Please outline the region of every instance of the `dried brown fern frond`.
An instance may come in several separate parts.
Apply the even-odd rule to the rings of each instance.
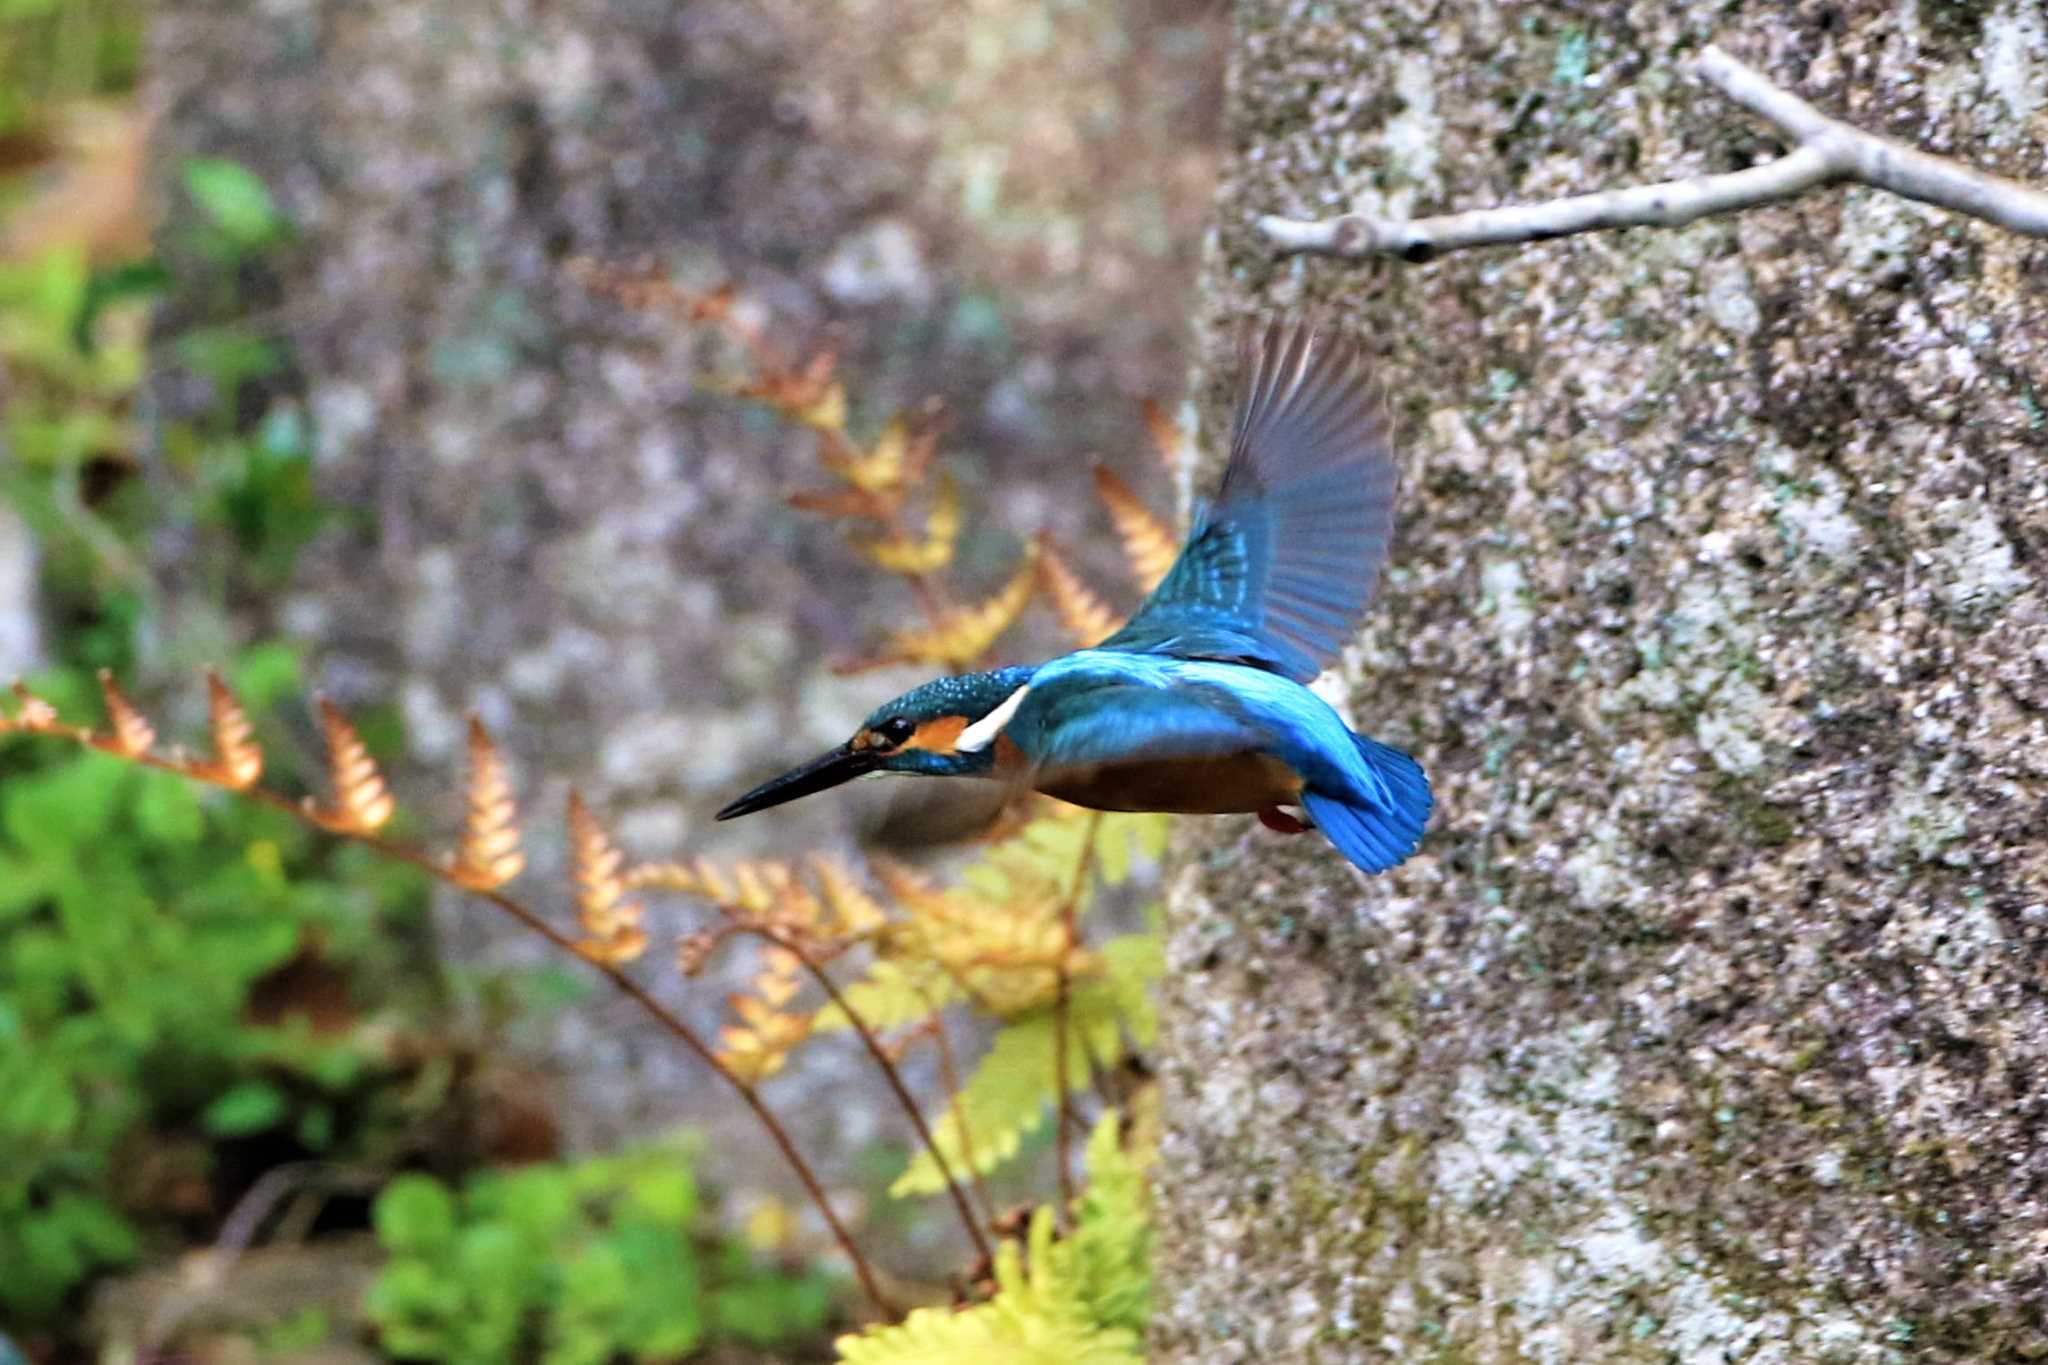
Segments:
[[[1141,401],[1141,410],[1151,444],[1162,467],[1169,475],[1178,475],[1188,457],[1190,444],[1187,434],[1160,404],[1149,398]]]
[[[1166,523],[1155,517],[1142,500],[1107,467],[1098,465],[1094,473],[1097,494],[1107,509],[1139,587],[1148,593],[1164,577],[1179,552],[1179,540]]]
[[[931,626],[892,632],[875,656],[841,665],[839,671],[850,672],[897,663],[919,663],[959,670],[972,667],[986,655],[997,639],[1015,623],[1029,602],[1038,580],[1039,548],[1033,544],[1007,584],[981,603],[946,609]]]
[[[957,489],[951,479],[942,475],[933,494],[921,535],[899,530],[883,537],[860,537],[853,540],[854,547],[881,568],[902,575],[921,575],[933,573],[951,563],[962,524],[961,509]]]
[[[659,263],[650,258],[630,267],[607,265],[585,258],[571,260],[565,269],[583,285],[635,311],[661,311],[690,322],[729,322],[736,293],[730,284],[705,294],[686,290],[669,279]]]
[[[1085,584],[1079,575],[1054,548],[1048,536],[1039,538],[1039,575],[1044,593],[1070,637],[1082,648],[1093,646],[1114,632],[1121,623],[1115,612]]]
[[[0,734],[10,730],[33,734],[61,734],[82,737],[86,732],[72,730],[62,724],[58,712],[50,703],[34,693],[23,683],[16,680],[9,689],[16,702],[18,712],[11,720],[0,714]]]
[[[847,414],[847,398],[844,386],[836,377],[838,355],[832,347],[820,348],[799,368],[762,367],[753,378],[740,384],[734,392],[769,406],[791,421],[816,429],[835,432],[843,430]]]
[[[324,697],[315,698],[327,744],[329,775],[333,790],[332,804],[322,807],[309,797],[303,805],[309,817],[328,831],[348,835],[372,835],[384,826],[395,812],[395,803],[375,763],[353,726],[336,706]]]
[[[135,759],[147,756],[155,743],[155,731],[148,721],[119,688],[110,670],[100,669],[98,679],[108,712],[111,734],[92,738],[91,743],[102,750],[126,758]]]
[[[470,772],[466,795],[467,814],[457,851],[448,868],[451,877],[466,889],[491,892],[511,881],[525,868],[525,858],[519,847],[521,838],[507,767],[479,717],[471,716],[469,726]]]
[[[625,880],[621,873],[624,857],[576,791],[570,791],[567,814],[579,922],[586,935],[575,947],[584,955],[615,967],[635,960],[645,952],[648,939],[643,927],[644,906],[628,898]]]
[[[260,779],[264,769],[264,755],[253,739],[253,728],[238,700],[217,671],[207,673],[209,722],[214,756],[211,760],[190,765],[193,776],[240,793],[253,788]]]

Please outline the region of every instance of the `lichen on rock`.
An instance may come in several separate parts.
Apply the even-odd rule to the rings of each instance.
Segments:
[[[2010,75],[2042,60],[2020,5],[1757,12],[1736,29],[1714,5],[1554,10],[1249,0],[1242,8],[1198,395],[1213,414],[1229,399],[1228,338],[1243,317],[1317,308],[1381,354],[1408,462],[1394,560],[1374,619],[1336,684],[1360,728],[1415,752],[1432,775],[1439,811],[1417,857],[1382,878],[1361,878],[1319,846],[1232,822],[1189,823],[1174,891],[1162,1069],[1168,1093],[1155,1358],[1165,1361],[2019,1361],[2048,1353],[2048,996],[2048,840],[2048,447],[2039,412],[2048,387],[2048,245],[1863,190],[1827,192],[1734,219],[1455,254],[1425,266],[1275,261],[1252,226],[1260,213],[1329,213],[1333,186],[1417,184],[1412,212],[1442,212],[1742,166],[1770,152],[1770,134],[1674,74],[1703,41],[1719,41],[1827,110],[2006,174],[2039,180],[2048,132]],[[1416,104],[1402,76],[1428,53],[1428,183],[1412,180]]]

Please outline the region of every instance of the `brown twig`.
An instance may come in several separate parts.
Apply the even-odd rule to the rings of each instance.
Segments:
[[[892,1063],[870,1026],[843,994],[827,972],[801,944],[763,925],[754,930],[762,939],[795,955],[855,1030],[910,1120],[947,1186],[948,1192],[979,1255],[987,1258],[993,1252],[961,1184],[903,1080],[898,1068]]]
[[[973,1141],[965,1109],[959,1102],[962,1085],[956,1059],[940,1009],[934,1008],[926,1025],[938,1049],[941,1082],[948,1095],[960,1134],[962,1152],[968,1171],[969,1178],[986,1220],[993,1222],[995,1210],[974,1152]]]

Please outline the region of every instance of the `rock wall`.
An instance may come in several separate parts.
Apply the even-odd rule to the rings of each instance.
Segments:
[[[1172,902],[1156,1358],[1175,1361],[2021,1361],[2048,1350],[2048,245],[1856,187],[1702,224],[1458,253],[1424,266],[1278,261],[1252,229],[1258,214],[1429,214],[1743,166],[1778,149],[1772,132],[1681,73],[1687,54],[1715,41],[1834,114],[2008,175],[2048,184],[2048,35],[2037,4],[1551,5],[1245,0],[1238,13],[1218,235],[1207,271],[1205,400],[1221,417],[1232,325],[1271,310],[1323,309],[1383,355],[1408,467],[1394,561],[1374,622],[1325,685],[1361,729],[1415,751],[1432,774],[1440,809],[1418,857],[1383,878],[1358,876],[1314,838],[1190,822]]]
[[[946,449],[968,505],[959,587],[992,591],[1041,527],[1081,546],[1102,585],[1121,581],[1111,538],[1089,535],[1088,458],[1110,458],[1140,482],[1153,466],[1136,400],[1182,388],[1184,326],[1210,194],[1223,27],[1218,15],[1144,3],[1049,11],[1034,1],[554,0],[170,2],[154,7],[148,69],[159,117],[151,161],[168,188],[187,154],[228,157],[258,173],[294,227],[239,321],[289,348],[296,372],[281,388],[311,422],[320,493],[343,512],[278,601],[224,603],[206,598],[205,547],[166,536],[161,568],[172,587],[164,672],[186,673],[227,640],[284,633],[306,641],[314,682],[356,711],[394,707],[409,745],[396,784],[430,830],[453,824],[465,711],[480,710],[516,768],[534,862],[515,889],[561,915],[561,798],[573,780],[636,856],[800,854],[855,839],[850,801],[804,802],[763,819],[713,827],[710,813],[752,783],[843,739],[873,706],[910,683],[901,673],[843,678],[828,669],[902,623],[908,597],[849,553],[835,528],[787,508],[783,494],[818,482],[811,443],[699,380],[733,365],[714,343],[592,297],[564,269],[573,258],[656,262],[700,289],[732,281],[769,334],[791,350],[837,339],[862,427],[938,392],[955,416]],[[762,1160],[734,1178],[767,1178],[778,1160],[727,1093],[602,995],[551,1014],[525,1038],[563,1076],[557,1111],[586,1143],[685,1119],[714,1126],[714,1161]],[[853,1051],[820,1046],[770,1090],[828,1171],[901,1136],[886,1097]],[[451,895],[439,919],[447,954],[474,976],[529,952],[522,932]],[[205,407],[166,359],[155,387],[159,413]],[[699,1023],[720,1023],[722,990],[712,981],[688,994]],[[193,208],[172,192],[162,242],[177,251]],[[659,990],[683,995],[663,952],[646,966]],[[211,308],[218,299],[177,298],[163,326]],[[661,905],[658,936],[690,926]]]

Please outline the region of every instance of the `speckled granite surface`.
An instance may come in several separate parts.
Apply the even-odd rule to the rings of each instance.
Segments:
[[[2035,4],[1520,5],[1253,0],[1241,6],[1206,351],[1219,362],[1229,320],[1278,307],[1326,308],[1385,356],[1409,465],[1395,561],[1377,617],[1333,685],[1362,727],[1423,757],[1442,805],[1420,855],[1389,877],[1363,879],[1317,844],[1240,825],[1188,825],[1174,903],[1164,1073],[1169,1090],[1155,1357],[1163,1361],[2021,1361],[2048,1351],[2048,246],[1859,189],[1695,226],[1461,253],[1423,267],[1273,261],[1250,229],[1259,213],[1442,212],[1743,165],[1776,149],[1768,129],[1674,73],[1687,52],[1714,40],[1833,113],[2010,175],[2048,184],[2048,34]]]

